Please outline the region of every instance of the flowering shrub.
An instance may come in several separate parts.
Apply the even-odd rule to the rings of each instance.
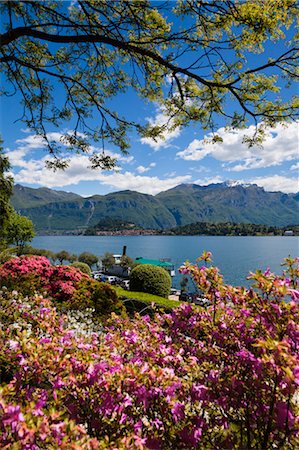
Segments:
[[[296,449],[298,442],[298,423],[299,401],[296,391],[299,383],[298,331],[299,315],[296,301],[298,269],[290,259],[285,275],[278,277],[268,271],[250,275],[256,286],[249,289],[232,287],[224,284],[218,271],[211,267],[187,264],[181,270],[191,273],[205,296],[209,296],[212,305],[205,310],[185,303],[170,314],[156,314],[154,318],[136,316],[133,320],[114,316],[105,332],[84,334],[75,333],[67,316],[58,315],[51,302],[40,296],[25,298],[7,291],[2,293],[7,318],[4,326],[0,327],[0,364],[5,362],[0,393],[0,448],[10,448],[17,442],[16,448],[167,449],[205,449]]]
[[[45,291],[52,297],[61,301],[70,299],[75,290],[78,283],[82,278],[90,278],[84,274],[77,268],[68,266],[53,266],[46,257],[40,256],[20,256],[12,259],[3,264],[0,268],[0,278],[1,284],[13,289],[16,288],[17,290],[29,295],[37,292],[41,293]]]
[[[30,295],[37,293],[46,293],[57,302],[56,304],[65,309],[81,309],[92,308],[96,316],[101,317],[102,322],[106,318],[110,316],[112,311],[120,315],[125,315],[125,308],[122,302],[118,298],[115,292],[109,285],[95,281],[75,267],[71,266],[55,266],[51,265],[47,258],[40,256],[23,256],[18,258],[14,258],[4,264],[0,268],[0,276],[1,284],[5,284],[10,290],[15,288],[20,292]]]
[[[45,285],[52,273],[53,267],[47,258],[42,256],[21,256],[12,258],[1,266],[0,267],[0,284],[12,289],[16,286],[18,287],[18,291],[21,291],[27,294],[32,293],[35,291],[41,290]]]

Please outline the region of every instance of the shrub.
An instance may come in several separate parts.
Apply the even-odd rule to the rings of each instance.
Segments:
[[[113,288],[108,284],[99,282],[90,278],[91,279],[82,279],[78,284],[71,297],[62,303],[62,308],[83,310],[87,308],[94,308],[94,315],[104,321],[110,316],[112,312],[124,316],[126,309]]]
[[[21,256],[19,257],[15,257],[4,263],[0,268],[0,287],[4,285],[9,289],[13,289],[17,288],[17,290],[25,294],[32,294],[35,292],[40,292],[48,282],[54,268],[46,257],[38,256]]]
[[[0,294],[0,311],[9,317],[0,328],[0,370],[2,374],[0,394],[0,448],[33,449],[44,448],[65,450],[72,448],[107,450],[176,449],[220,450],[247,449],[294,449],[298,447],[298,399],[299,369],[298,346],[298,269],[290,259],[286,275],[277,276],[268,271],[251,274],[254,284],[251,289],[226,286],[216,268],[189,264],[182,268],[183,273],[189,273],[212,302],[215,298],[216,316],[213,304],[205,310],[185,303],[168,314],[158,314],[153,318],[136,316],[133,320],[115,317],[104,333],[76,334],[66,317],[58,314],[49,301],[41,297],[21,298],[15,293]],[[1,301],[4,296],[6,302],[3,310]],[[80,281],[89,285],[89,279]]]
[[[83,262],[78,261],[71,264],[72,267],[74,267],[78,268],[81,272],[85,273],[90,276],[91,276],[91,270],[88,264],[87,264]]]
[[[12,259],[3,264],[0,268],[0,279],[1,285],[4,285],[10,289],[15,289],[25,294],[43,293],[45,291],[52,297],[60,301],[65,301],[70,299],[76,288],[77,283],[83,278],[88,276],[75,267],[65,266],[52,266],[48,259],[42,256],[21,256]]]
[[[4,264],[0,268],[0,276],[1,284],[6,286],[10,290],[15,289],[19,292],[25,295],[32,295],[35,293],[45,293],[55,300],[60,309],[77,309],[82,310],[88,308],[93,308],[97,317],[104,320],[114,312],[121,315],[125,315],[125,308],[115,292],[109,285],[94,280],[74,266],[52,266],[46,258],[35,256],[24,256],[14,258]]]
[[[113,289],[109,284],[105,283],[96,282],[95,288],[91,294],[91,298],[93,305],[95,309],[95,314],[103,320],[109,316],[114,312],[115,314],[120,315],[124,317],[126,316],[126,310],[123,303],[118,297],[116,293]]]
[[[136,266],[132,271],[130,275],[130,290],[133,291],[144,292],[163,297],[167,298],[169,294],[171,285],[171,278],[167,271],[160,267],[147,264]]]

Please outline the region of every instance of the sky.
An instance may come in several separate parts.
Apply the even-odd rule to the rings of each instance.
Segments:
[[[113,191],[132,190],[153,195],[183,183],[192,183],[203,185],[233,180],[243,183],[254,183],[269,191],[281,191],[287,193],[299,192],[298,174],[299,124],[294,122],[287,127],[279,125],[268,133],[262,148],[258,147],[249,148],[242,142],[244,130],[228,130],[219,125],[217,132],[223,139],[222,143],[212,144],[206,143],[206,138],[212,137],[210,133],[201,129],[200,124],[166,133],[163,139],[154,140],[147,138],[141,138],[133,132],[130,136],[131,146],[128,155],[121,155],[118,148],[106,145],[106,153],[118,159],[117,169],[113,171],[90,170],[87,155],[71,155],[69,169],[53,172],[45,167],[45,161],[48,156],[42,141],[37,137],[18,120],[22,112],[19,96],[7,98],[2,97],[0,105],[1,119],[1,134],[4,141],[4,148],[9,157],[15,183],[34,188],[42,187],[73,192],[86,197],[97,194],[103,195]],[[129,115],[136,120],[142,119],[152,124],[161,124],[167,120],[162,110],[158,105],[141,103],[132,92],[128,91],[125,95],[120,96],[116,99],[121,109],[128,110]],[[59,142],[61,132],[69,129],[66,122],[64,130],[49,129],[49,137]],[[244,134],[253,134],[253,126],[249,125]],[[92,148],[101,151],[101,147],[92,143]],[[293,93],[298,92],[298,87],[292,86]]]

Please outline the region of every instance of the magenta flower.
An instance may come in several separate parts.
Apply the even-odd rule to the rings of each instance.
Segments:
[[[299,300],[299,291],[295,289],[288,289],[288,291],[290,294],[292,298],[292,300],[297,301]]]
[[[16,406],[10,405],[5,409],[4,413],[1,418],[1,421],[6,427],[9,426],[13,432],[16,432],[20,423],[20,422],[24,422],[24,417],[20,409],[20,406]]]
[[[184,419],[185,415],[185,405],[179,402],[176,402],[171,411],[173,415],[174,421],[177,422],[181,419]]]

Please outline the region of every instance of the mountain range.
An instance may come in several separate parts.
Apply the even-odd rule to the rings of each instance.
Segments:
[[[287,194],[280,192],[267,192],[262,188],[255,185],[246,185],[237,183],[226,182],[205,186],[193,184],[182,184],[154,196],[128,190],[110,193],[106,195],[95,195],[85,198],[73,193],[42,188],[34,189],[15,184],[11,203],[18,212],[30,218],[33,222],[37,233],[78,233],[106,218],[111,218],[130,223],[148,229],[165,229],[202,221],[207,222],[226,222],[262,224],[280,227],[299,224],[299,194]]]

